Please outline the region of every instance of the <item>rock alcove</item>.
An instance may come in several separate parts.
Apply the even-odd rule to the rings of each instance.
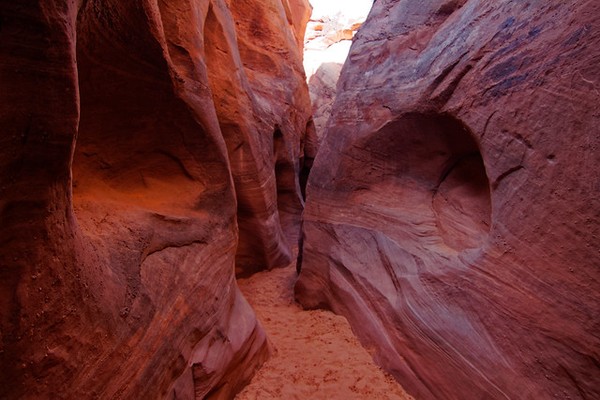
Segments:
[[[366,139],[357,141],[351,151],[351,158],[364,161],[364,165],[355,168],[351,180],[360,196],[376,192],[383,194],[388,190],[390,197],[386,201],[390,207],[398,209],[421,209],[424,214],[430,213],[430,220],[435,221],[436,231],[428,234],[440,237],[445,244],[458,251],[477,247],[486,241],[490,228],[491,220],[491,203],[489,182],[479,147],[471,131],[459,120],[449,114],[423,113],[408,113],[388,123]]]

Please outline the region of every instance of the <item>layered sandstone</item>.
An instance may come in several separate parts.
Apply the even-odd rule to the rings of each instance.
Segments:
[[[301,41],[309,7],[306,1],[145,0],[125,2],[115,0],[59,1],[43,0],[0,4],[0,119],[4,131],[0,139],[0,264],[1,360],[0,398],[227,398],[239,391],[270,352],[263,330],[236,286],[234,274],[287,265],[292,260],[302,202],[297,175],[310,108],[301,62]]]
[[[600,398],[600,325],[600,257],[597,238],[600,233],[598,108],[600,76],[598,59],[600,6],[594,2],[432,1],[378,0],[356,38],[338,85],[339,90],[328,129],[309,181],[304,226],[305,239],[302,271],[295,293],[305,307],[326,307],[346,316],[364,344],[376,350],[376,361],[393,373],[410,393],[421,399],[541,398]]]

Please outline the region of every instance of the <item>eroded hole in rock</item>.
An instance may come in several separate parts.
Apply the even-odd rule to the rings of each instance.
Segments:
[[[166,66],[160,52],[152,43],[144,43],[145,37],[131,39],[142,42],[138,46],[149,49],[136,58],[126,53],[127,49],[112,45],[112,38],[102,36],[100,22],[82,10],[78,28],[77,54],[81,103],[81,118],[73,165],[75,205],[79,210],[84,206],[94,208],[101,202],[109,202],[127,208],[145,209],[164,214],[197,208],[200,195],[206,189],[202,179],[203,173],[194,154],[201,147],[207,155],[213,147],[179,99],[172,92]]]
[[[440,233],[446,243],[451,247],[458,249],[478,247],[489,233],[491,207],[489,185],[482,158],[479,152],[474,152],[458,158],[443,175],[440,184],[434,194],[432,203]]]
[[[423,214],[426,219],[432,218],[438,234],[445,244],[457,250],[478,247],[486,238],[491,224],[491,202],[489,184],[484,164],[478,145],[469,129],[461,121],[447,114],[414,113],[405,115],[385,126],[377,133],[366,138],[360,146],[360,153],[367,152],[372,159],[368,168],[357,169],[353,174],[352,190],[380,187],[400,199],[395,206]],[[368,160],[363,153],[352,156]]]
[[[122,320],[138,319],[139,324],[150,324],[154,312],[161,312],[159,301],[170,301],[165,292],[178,275],[163,273],[168,257],[180,257],[202,248],[209,242],[211,213],[234,205],[233,198],[227,198],[218,187],[229,178],[225,162],[219,160],[218,146],[198,122],[173,87],[168,65],[164,60],[162,51],[150,37],[142,32],[132,31],[130,39],[141,49],[137,53],[119,42],[118,31],[109,29],[104,25],[110,23],[96,16],[92,1],[80,12],[78,23],[77,58],[80,98],[80,124],[72,166],[73,182],[73,203],[79,229],[86,239],[86,244],[97,256],[96,263],[100,266],[93,272],[102,278],[101,297],[109,309],[117,309]]]

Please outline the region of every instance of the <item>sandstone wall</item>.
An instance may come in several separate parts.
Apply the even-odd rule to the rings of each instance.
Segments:
[[[0,173],[0,398],[49,398],[227,398],[240,389],[270,352],[264,333],[236,285],[234,274],[287,265],[292,260],[302,202],[297,175],[310,108],[301,62],[302,21],[308,19],[307,1],[143,0],[29,1],[0,3]]]
[[[421,399],[541,398],[600,398],[600,295],[600,255],[597,248],[600,225],[599,86],[600,6],[595,2],[440,1],[378,0],[357,36],[342,72],[332,118],[309,180],[304,225],[305,238],[302,271],[295,293],[305,307],[327,307],[347,317],[365,345],[375,350],[377,362],[395,375],[410,393]]]

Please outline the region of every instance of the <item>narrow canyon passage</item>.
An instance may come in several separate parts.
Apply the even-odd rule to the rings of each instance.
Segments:
[[[258,371],[252,381],[236,398],[246,399],[412,399],[394,379],[374,363],[371,355],[360,343],[352,331],[346,318],[325,310],[303,310],[294,299],[294,285],[297,279],[296,271],[293,265],[286,268],[260,272],[237,281],[240,289],[255,311],[266,332],[273,354]],[[307,134],[305,152],[309,167],[314,157],[335,97],[335,87],[342,65],[346,58],[353,35],[366,17],[372,2],[363,0],[348,3],[325,1],[310,1],[314,8],[307,30],[304,52],[304,66],[313,104],[314,129]],[[280,209],[290,200],[280,203]]]
[[[296,278],[296,273],[293,267],[257,273],[249,278],[237,281],[241,290],[256,312],[260,321],[263,325],[274,351],[272,356],[257,373],[252,381],[236,398],[241,400],[272,399],[411,399],[392,377],[387,375],[375,364],[367,351],[358,342],[345,318],[323,310],[304,310],[296,304],[293,298],[293,288]]]
[[[50,0],[0,1],[0,400],[48,400],[416,399],[421,400],[600,399],[600,50],[600,1],[360,0]],[[301,274],[292,265],[300,250]]]

